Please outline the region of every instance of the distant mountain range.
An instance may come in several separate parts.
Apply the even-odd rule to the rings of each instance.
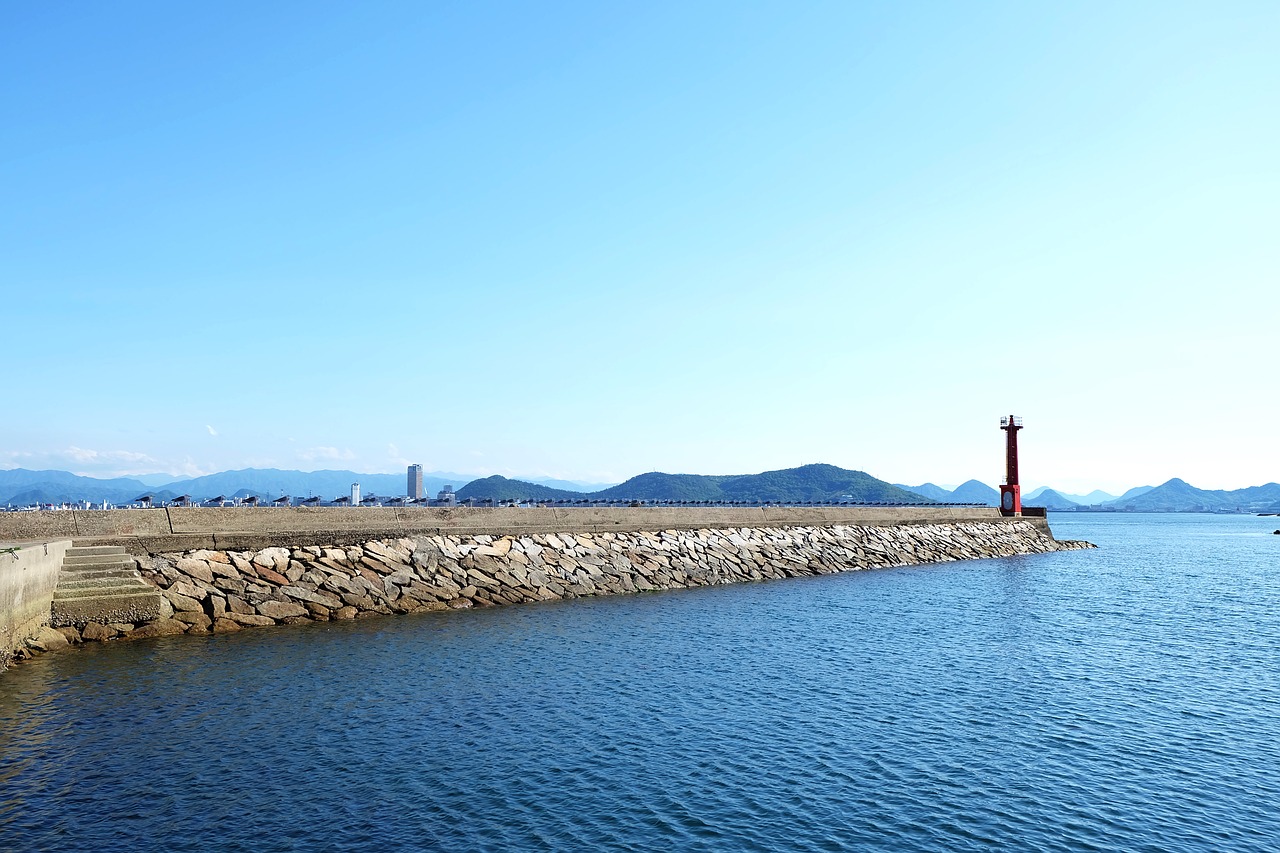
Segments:
[[[938,502],[965,503],[974,503],[995,506],[999,506],[999,494],[998,490],[977,480],[969,480],[953,489],[949,490],[931,483],[927,483],[917,486],[910,486],[895,484],[899,488],[922,495]]]
[[[820,501],[977,503],[998,506],[999,490],[974,479],[949,490],[928,482],[914,487],[884,482],[862,472],[817,463],[796,468],[745,475],[642,474],[617,485],[594,490],[575,488],[585,484],[556,480],[533,482],[494,476],[470,481],[457,490],[459,500],[640,500],[809,502]],[[188,495],[197,502],[216,497],[274,499],[286,494],[298,499],[314,495],[326,499],[349,494],[351,483],[360,483],[362,495],[399,496],[407,492],[406,474],[367,474],[338,470],[307,472],[272,469],[245,469],[165,482],[159,474],[133,478],[96,479],[60,471],[0,470],[0,507],[86,502],[126,505],[148,494],[156,504]],[[1024,504],[1059,511],[1214,512],[1280,512],[1280,484],[1274,483],[1230,491],[1197,489],[1177,477],[1161,485],[1136,487],[1117,497],[1097,490],[1081,497],[1042,487],[1024,495]],[[446,472],[424,474],[424,490],[429,496],[466,478]]]
[[[194,478],[174,479],[152,474],[137,478],[101,479],[81,476],[62,471],[36,471],[13,469],[0,471],[0,505],[21,506],[72,503],[87,500],[96,503],[128,504],[145,495],[151,495],[155,503],[173,500],[185,494],[200,502],[221,495],[229,498],[254,496],[268,501],[286,494],[298,499],[316,495],[327,499],[349,493],[351,484],[359,482],[363,495],[399,496],[407,493],[407,472],[396,474],[370,474],[341,470],[303,471],[272,469],[247,469],[223,472]],[[433,496],[446,486],[465,483],[471,478],[446,472],[423,472],[424,493]],[[549,481],[574,486],[579,484],[562,481]]]
[[[746,475],[704,475],[645,473],[618,485],[587,491],[494,476],[475,480],[457,489],[458,500],[584,500],[781,501],[791,502],[849,500],[863,502],[917,503],[929,500],[861,472],[816,463],[797,468]],[[22,506],[87,502],[127,505],[148,494],[156,504],[187,496],[199,503],[215,497],[234,498],[256,497],[266,502],[286,494],[298,499],[314,495],[327,499],[349,494],[351,483],[360,483],[362,495],[404,496],[407,485],[405,474],[364,474],[347,471],[298,472],[273,469],[243,469],[149,486],[134,477],[101,480],[58,471],[0,471],[0,505]],[[446,479],[424,474],[424,491],[432,496],[446,485]],[[577,485],[553,480],[552,484]]]
[[[1045,507],[1050,510],[1067,511],[1188,512],[1280,512],[1280,484],[1274,483],[1230,491],[1197,489],[1177,477],[1159,486],[1134,487],[1118,497],[1097,490],[1084,496],[1062,493],[1047,487],[1040,487],[1022,496],[1024,505]],[[999,494],[996,489],[972,480],[950,491],[930,483],[917,486],[899,486],[938,501],[981,502],[993,506],[998,505]]]
[[[1029,497],[1024,500],[1027,505],[1041,506],[1051,510],[1066,510],[1076,508],[1079,504],[1067,498],[1053,489],[1043,488],[1036,491],[1039,493],[1033,498]]]
[[[1000,500],[998,490],[976,480],[969,480],[952,490],[949,501],[964,503],[980,503],[992,506],[997,506]]]
[[[1116,496],[1099,490],[1094,491],[1086,495],[1069,494],[1058,490],[1053,490],[1046,486],[1042,486],[1024,495],[1022,500],[1026,501],[1039,499],[1044,492],[1053,491],[1060,498],[1073,504],[1088,506],[1105,503],[1116,499]],[[1141,487],[1145,490],[1152,487]]]
[[[1128,511],[1164,512],[1280,512],[1280,484],[1274,483],[1234,490],[1205,490],[1194,487],[1180,479],[1174,478],[1159,486],[1145,490],[1135,495],[1129,493],[1116,500],[1103,505],[1104,509]]]
[[[921,485],[912,487],[899,484],[894,484],[899,488],[910,491],[933,500],[941,502],[949,502],[951,499],[952,492],[946,489],[931,483],[926,483]]]

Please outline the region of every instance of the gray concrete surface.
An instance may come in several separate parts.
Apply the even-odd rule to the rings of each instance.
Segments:
[[[711,507],[525,508],[413,507],[396,508],[292,507],[286,508],[204,507],[133,510],[75,510],[46,512],[0,513],[0,539],[72,537],[77,545],[120,545],[137,555],[202,548],[229,549],[261,548],[287,541],[292,544],[348,544],[367,540],[416,534],[493,535],[569,532],[637,531],[849,525],[889,525],[1003,520],[997,509],[984,507]],[[1050,530],[1045,519],[1025,519],[1039,524],[1047,535]]]
[[[26,639],[36,636],[41,627],[49,623],[51,602],[55,591],[63,558],[71,543],[68,539],[36,543],[15,543],[2,541],[7,537],[0,535],[0,665],[8,660],[13,650],[22,645]]]

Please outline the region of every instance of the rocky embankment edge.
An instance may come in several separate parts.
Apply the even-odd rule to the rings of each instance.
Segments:
[[[163,592],[161,618],[143,625],[90,623],[82,629],[58,628],[69,642],[239,631],[244,628],[511,604],[809,576],[856,570],[1039,553],[1094,547],[1090,543],[1054,540],[1031,522],[986,523],[677,530],[656,532],[562,533],[513,536],[429,536],[372,540],[359,545],[270,547],[255,551],[199,550],[136,558],[143,578]]]

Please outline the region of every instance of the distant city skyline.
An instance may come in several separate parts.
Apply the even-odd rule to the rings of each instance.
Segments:
[[[644,472],[744,474],[823,462],[899,483],[999,481],[1003,466],[999,416],[1021,414],[1023,487],[1116,493],[1178,477],[1204,489],[1232,489],[1280,480],[1273,363],[1280,217],[1279,5],[1267,2],[1022,4],[650,3],[631,6],[371,3],[321,9],[295,2],[177,7],[144,0],[127,8],[12,3],[0,9],[0,105],[10,119],[0,139],[0,271],[4,324],[0,468],[51,468],[102,477],[162,472],[188,476],[244,468],[458,471],[609,484]]]

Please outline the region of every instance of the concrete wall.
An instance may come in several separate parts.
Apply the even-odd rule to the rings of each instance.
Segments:
[[[104,511],[80,510],[0,513],[0,541],[47,541],[64,538],[74,539],[97,536],[165,535],[172,533],[167,511],[163,509],[147,510],[114,510]]]
[[[63,559],[71,542],[64,539],[45,543],[9,545],[0,541],[0,666],[7,662],[13,650],[22,645],[23,641],[36,635],[41,626],[49,623],[50,607]]]
[[[352,544],[372,539],[413,535],[506,535],[564,532],[612,532],[837,525],[884,526],[972,521],[1006,522],[993,507],[901,507],[509,508],[428,507],[382,508],[301,507],[279,508],[193,508],[134,510],[81,510],[0,514],[0,540],[74,538],[78,544],[121,544],[137,555],[202,548],[235,549],[260,548],[286,541],[295,544]],[[1046,520],[1029,519],[1038,525],[1049,536]]]

